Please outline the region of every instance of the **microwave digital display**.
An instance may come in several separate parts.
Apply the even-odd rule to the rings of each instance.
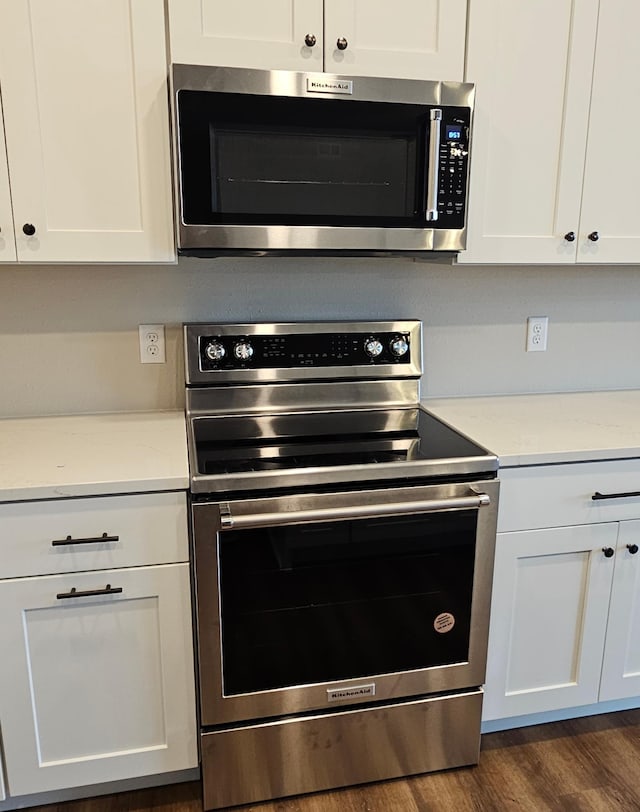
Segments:
[[[462,128],[458,125],[446,125],[446,141],[459,141],[462,137]]]

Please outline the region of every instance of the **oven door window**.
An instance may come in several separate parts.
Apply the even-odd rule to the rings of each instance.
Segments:
[[[185,224],[281,225],[424,226],[426,137],[428,109],[423,106],[342,100],[271,97],[180,91],[178,101],[183,212]]]
[[[255,530],[225,531],[219,535],[219,548],[224,694],[231,695],[319,682],[328,682],[464,662],[468,659],[477,511],[458,511],[406,517],[288,526]]]

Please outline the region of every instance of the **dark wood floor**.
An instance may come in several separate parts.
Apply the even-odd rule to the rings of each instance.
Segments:
[[[238,808],[236,812],[494,812],[516,810],[523,812],[640,812],[640,710],[634,710],[484,735],[480,765],[476,767],[433,774]],[[190,783],[38,808],[38,812],[199,812],[202,808],[199,783]]]

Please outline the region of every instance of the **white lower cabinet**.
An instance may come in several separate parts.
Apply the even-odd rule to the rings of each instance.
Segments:
[[[640,551],[640,521],[628,521],[620,524],[619,529],[618,544],[608,620],[608,633],[606,639],[599,699],[603,701],[640,696]]]
[[[544,469],[514,469],[513,479],[506,473],[501,499],[502,526],[518,523],[518,512],[513,509],[518,494],[525,486],[528,505],[537,505],[536,523],[544,523],[547,496],[550,513],[560,525],[564,513],[569,520],[592,503],[589,523],[499,532],[497,537],[483,721],[561,710],[640,695],[640,520],[602,521],[602,513],[614,512],[617,504],[621,515],[640,510],[640,498],[632,495],[640,490],[634,478],[624,489],[610,487],[617,481],[614,462],[550,467],[547,478]],[[591,499],[596,491],[620,496],[604,500]],[[520,522],[527,521],[527,509],[520,512]],[[574,471],[580,486],[571,489]],[[627,461],[623,466],[637,468]]]
[[[181,562],[0,579],[0,649],[4,654],[0,675],[0,720],[8,795],[15,796],[59,790],[194,768],[198,764],[191,620],[189,563]],[[69,505],[82,509],[88,500],[95,518],[95,529],[86,528],[87,539],[70,538],[80,548],[106,546],[100,538],[104,522],[131,548],[137,543],[132,534],[131,496],[87,500],[67,500],[65,523],[71,525]],[[45,529],[25,517],[24,544],[37,550],[36,537],[61,536],[56,502],[52,502],[52,527]],[[140,540],[154,523],[148,497],[141,497],[141,517],[136,520]],[[176,517],[184,514],[184,505],[176,504],[176,494],[154,495],[174,508]],[[106,509],[101,517],[95,506],[102,501]],[[42,556],[38,552],[34,559],[41,569]],[[17,525],[3,525],[0,511],[0,531]],[[186,539],[186,523],[181,535]],[[58,548],[51,547],[54,558]]]

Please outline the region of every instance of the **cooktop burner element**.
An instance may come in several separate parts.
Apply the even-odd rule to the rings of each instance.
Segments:
[[[193,493],[224,493],[312,487],[334,483],[367,483],[496,472],[497,458],[439,420],[419,405],[419,387],[421,371],[421,326],[418,321],[395,322],[233,325],[193,324],[185,325],[188,432]]]

